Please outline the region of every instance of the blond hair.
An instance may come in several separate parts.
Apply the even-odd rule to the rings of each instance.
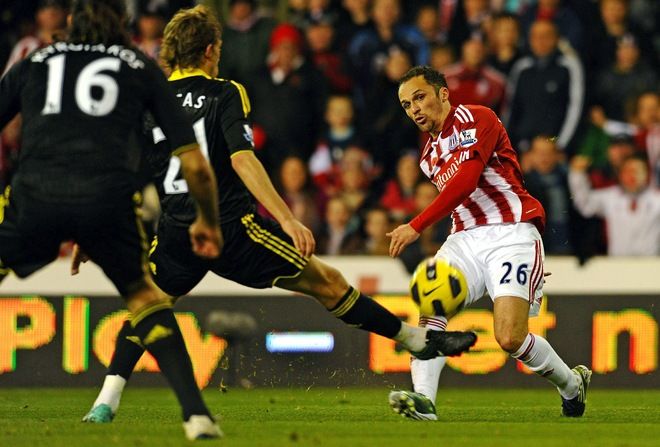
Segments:
[[[221,26],[215,14],[207,6],[199,5],[193,8],[179,10],[165,27],[160,55],[161,63],[169,69],[199,67],[208,45],[213,45],[221,38]]]

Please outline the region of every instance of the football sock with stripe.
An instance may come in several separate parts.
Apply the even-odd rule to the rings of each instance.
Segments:
[[[522,345],[515,353],[511,354],[512,357],[519,360],[537,374],[545,378],[556,386],[562,396],[567,399],[573,398],[577,395],[579,386],[578,380],[571,370],[557,354],[548,342],[543,338],[538,335],[529,333]]]
[[[426,345],[426,329],[415,327],[403,322],[396,316],[375,301],[352,287],[351,286],[336,306],[329,311],[347,324],[397,341],[402,344],[405,349],[412,351],[422,350]]]
[[[144,352],[144,350],[139,339],[135,334],[129,320],[126,320],[123,325],[117,337],[115,347],[115,351],[108,369],[108,375],[116,375],[120,376],[127,381],[130,377],[135,366]]]
[[[411,376],[413,384],[413,390],[418,393],[423,394],[435,403],[437,395],[438,386],[440,375],[446,363],[446,357],[441,356],[430,360],[421,360],[414,357],[411,358]],[[419,327],[425,327],[430,330],[440,330],[444,331],[446,329],[447,321],[445,317],[430,317],[420,316]]]
[[[191,415],[204,415],[211,416],[202,399],[200,391],[196,384],[190,359],[181,333],[169,303],[161,302],[142,309],[131,317],[131,321],[134,331],[147,351],[153,355],[157,362],[161,371],[165,376],[176,395],[182,408],[184,421],[188,420]]]

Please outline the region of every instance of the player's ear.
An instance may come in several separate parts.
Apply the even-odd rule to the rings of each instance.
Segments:
[[[444,87],[441,87],[439,91],[439,96],[442,102],[448,101],[449,99],[449,92],[448,88]]]
[[[214,44],[209,44],[205,49],[205,50],[204,54],[206,58],[210,59],[213,57],[214,53]]]

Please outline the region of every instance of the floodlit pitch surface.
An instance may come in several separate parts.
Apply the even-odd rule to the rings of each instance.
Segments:
[[[392,412],[387,404],[387,389],[368,388],[312,389],[231,389],[226,393],[209,389],[203,393],[212,410],[220,415],[221,424],[226,436],[222,441],[205,441],[201,445],[244,446],[427,446],[607,446],[658,446],[660,441],[660,390],[632,391],[595,389],[590,392],[586,416],[580,419],[560,418],[559,396],[551,390],[442,390],[438,402],[439,422],[417,422],[406,420]],[[92,425],[79,422],[97,393],[94,389],[0,389],[0,446],[63,446],[67,447],[114,446],[173,446],[186,445],[174,396],[169,389],[127,389],[120,411],[112,424]]]

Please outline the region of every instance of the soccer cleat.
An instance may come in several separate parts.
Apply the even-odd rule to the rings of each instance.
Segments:
[[[588,388],[592,374],[592,371],[583,365],[579,365],[572,369],[573,373],[578,376],[579,384],[577,396],[571,399],[566,399],[562,397],[562,415],[568,417],[580,417],[584,414]]]
[[[223,434],[218,425],[213,420],[213,419],[206,415],[193,415],[187,421],[183,423],[185,434],[187,439],[193,441],[191,440],[214,439],[223,437]]]
[[[82,419],[82,422],[97,423],[109,423],[113,421],[114,415],[110,406],[106,404],[99,404],[91,409]]]
[[[455,356],[468,351],[470,347],[474,346],[477,340],[477,336],[475,332],[438,331],[428,330],[426,336],[427,344],[421,351],[411,352],[412,355],[421,360],[428,360],[440,356]]]
[[[390,391],[388,399],[390,406],[395,413],[399,414],[403,417],[409,418],[415,420],[423,420],[436,421],[437,417],[435,407],[433,403],[429,398],[422,394],[408,391],[398,390]]]

